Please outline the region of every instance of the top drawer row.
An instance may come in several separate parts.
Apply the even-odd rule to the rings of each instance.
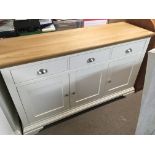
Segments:
[[[89,66],[96,63],[103,63],[110,59],[117,59],[128,56],[139,53],[139,52],[143,52],[145,43],[147,41],[144,39],[139,41],[134,41],[126,43],[124,43],[117,45],[112,46],[105,48],[98,48],[93,50],[89,50],[89,52],[85,52],[73,55],[74,56],[70,56],[70,69],[74,69],[86,66]]]
[[[132,41],[127,43],[123,43],[116,45],[111,46],[104,48],[99,48],[76,54],[70,55],[69,56],[69,66],[68,63],[68,56],[67,56],[45,60],[28,64],[11,67],[11,73],[13,78],[16,84],[17,83],[24,82],[30,80],[51,75],[65,71],[68,69],[75,69],[83,67],[92,65],[98,63],[102,63],[106,62],[110,59],[116,59],[120,58],[134,54],[136,54],[139,52],[143,52],[146,40],[147,39],[140,39],[142,40]]]

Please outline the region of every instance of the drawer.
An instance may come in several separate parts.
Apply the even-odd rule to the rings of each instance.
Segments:
[[[11,73],[13,78],[16,84],[17,83],[24,82],[30,80],[42,77],[44,77],[61,72],[62,72],[68,69],[67,64],[67,59],[66,57],[64,58],[59,58],[48,60],[33,63],[26,65],[17,66],[16,68],[11,70]]]
[[[111,51],[109,47],[109,49],[107,48],[99,48],[97,49],[87,51],[89,52],[84,52],[70,57],[70,69],[74,69],[83,67],[92,65],[98,63],[103,63],[108,61],[110,57],[111,53],[110,53]]]
[[[144,51],[144,47],[146,42],[146,39],[141,39],[143,40],[132,41],[127,43],[123,43],[115,46],[114,47],[112,51],[111,59],[117,59],[135,54],[137,54]]]

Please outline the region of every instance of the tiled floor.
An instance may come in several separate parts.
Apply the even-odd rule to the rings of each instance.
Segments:
[[[105,105],[99,106],[86,111],[63,120],[48,126],[46,128],[39,132],[40,135],[74,135],[72,134],[78,135],[99,134],[103,135],[116,134],[116,135],[121,134],[134,134],[135,132],[140,106],[142,92],[140,90],[140,92],[133,94],[129,95],[125,98],[120,99],[109,103]]]

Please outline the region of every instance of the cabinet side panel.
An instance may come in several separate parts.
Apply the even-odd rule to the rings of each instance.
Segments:
[[[12,132],[11,133],[17,134],[21,134],[22,132],[20,119],[18,115],[17,111],[11,98],[7,89],[4,81],[1,74],[0,75],[0,107],[3,109],[1,109],[5,116],[9,124],[12,129]],[[6,123],[4,122],[2,121],[2,123]]]
[[[10,93],[10,95],[16,108],[22,123],[23,127],[27,126],[29,123],[24,109],[22,103],[21,105],[21,101],[20,99],[16,88],[14,82],[10,73],[9,68],[7,69],[2,69],[1,72],[2,75],[8,89]]]

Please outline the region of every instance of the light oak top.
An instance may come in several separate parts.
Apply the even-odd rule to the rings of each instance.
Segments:
[[[1,68],[35,61],[55,57],[61,56],[78,52],[98,47],[101,47],[109,45],[138,39],[148,37],[154,35],[154,33],[150,31],[144,29],[124,22],[118,22],[120,23],[106,24],[108,25],[97,26],[85,28],[80,28],[69,30],[40,34],[32,35],[0,40],[0,66]]]

